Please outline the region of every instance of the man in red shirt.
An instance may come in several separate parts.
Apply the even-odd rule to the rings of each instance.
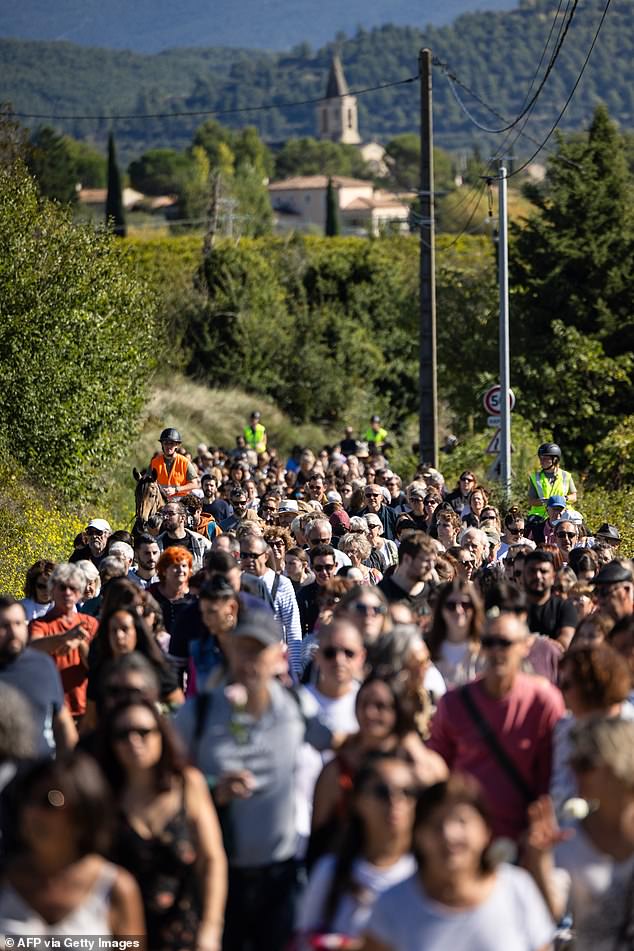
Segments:
[[[555,724],[564,715],[565,707],[559,690],[543,678],[521,673],[521,665],[529,650],[528,629],[524,621],[515,614],[488,616],[481,644],[486,661],[485,674],[467,685],[449,692],[441,698],[433,723],[429,746],[444,758],[450,770],[469,773],[479,780],[489,801],[495,835],[517,840],[527,826],[527,805],[549,790],[552,753],[552,735]]]
[[[89,615],[78,612],[76,606],[83,596],[87,580],[81,569],[70,563],[62,563],[55,568],[50,578],[51,598],[54,606],[46,615],[31,622],[29,629],[30,637],[30,646],[50,655],[55,663],[62,679],[66,705],[76,720],[85,713],[87,682],[89,645],[98,628],[98,621]]]

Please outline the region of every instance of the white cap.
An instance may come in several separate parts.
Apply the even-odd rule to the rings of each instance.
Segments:
[[[334,490],[330,490],[326,495],[327,501],[332,502],[342,503],[342,498],[339,492]]]
[[[560,513],[559,517],[554,524],[557,525],[563,522],[567,521],[577,525],[582,524],[583,520],[581,513],[573,509],[566,509]]]
[[[112,531],[110,524],[104,519],[97,518],[90,520],[86,528],[94,528],[102,532],[106,532],[111,533]]]
[[[278,511],[278,514],[291,512],[292,513],[299,513],[299,508],[297,500],[283,500],[280,504]]]

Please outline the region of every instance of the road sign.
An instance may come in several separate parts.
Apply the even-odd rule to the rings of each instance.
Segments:
[[[501,420],[501,416],[497,415],[487,417],[487,425],[490,427],[496,428],[500,426]]]
[[[488,445],[486,449],[486,454],[498,455],[500,451],[501,445],[501,433],[499,427],[495,432]]]
[[[489,388],[484,395],[483,400],[483,404],[485,409],[489,414],[496,415],[500,413],[501,407],[501,388],[499,384],[495,384]],[[509,403],[511,412],[514,408],[515,404],[515,396],[512,390],[509,390]]]
[[[486,449],[486,454],[498,455],[501,450],[501,432],[499,428],[498,428],[492,437]],[[511,445],[511,450],[512,454],[515,451],[513,445]]]

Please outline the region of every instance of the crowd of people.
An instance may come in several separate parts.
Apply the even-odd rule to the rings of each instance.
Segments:
[[[0,596],[0,936],[101,935],[133,940],[150,951],[307,951],[324,947],[373,951],[632,951],[634,947],[634,576],[616,525],[587,526],[578,508],[575,479],[561,467],[561,447],[542,443],[523,503],[501,511],[474,472],[464,470],[454,486],[428,464],[399,475],[389,467],[389,436],[376,415],[358,440],[348,428],[340,444],[278,456],[256,411],[230,451],[201,444],[189,454],[176,428],[162,430],[159,450],[137,479],[137,517],[132,532],[113,528],[100,514],[89,520],[65,563],[39,559],[26,573],[23,599]]]

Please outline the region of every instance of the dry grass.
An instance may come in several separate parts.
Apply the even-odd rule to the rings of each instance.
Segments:
[[[318,448],[328,441],[329,433],[314,424],[296,426],[270,401],[235,388],[211,389],[179,375],[174,375],[171,379],[155,385],[139,423],[138,437],[130,445],[124,459],[102,485],[100,497],[104,517],[110,517],[117,527],[123,527],[133,520],[133,488],[132,467],[144,468],[159,447],[158,436],[163,428],[173,426],[181,432],[186,447],[195,454],[197,443],[232,448],[254,409],[259,409],[269,437],[269,445],[276,447],[282,456],[296,443]]]

